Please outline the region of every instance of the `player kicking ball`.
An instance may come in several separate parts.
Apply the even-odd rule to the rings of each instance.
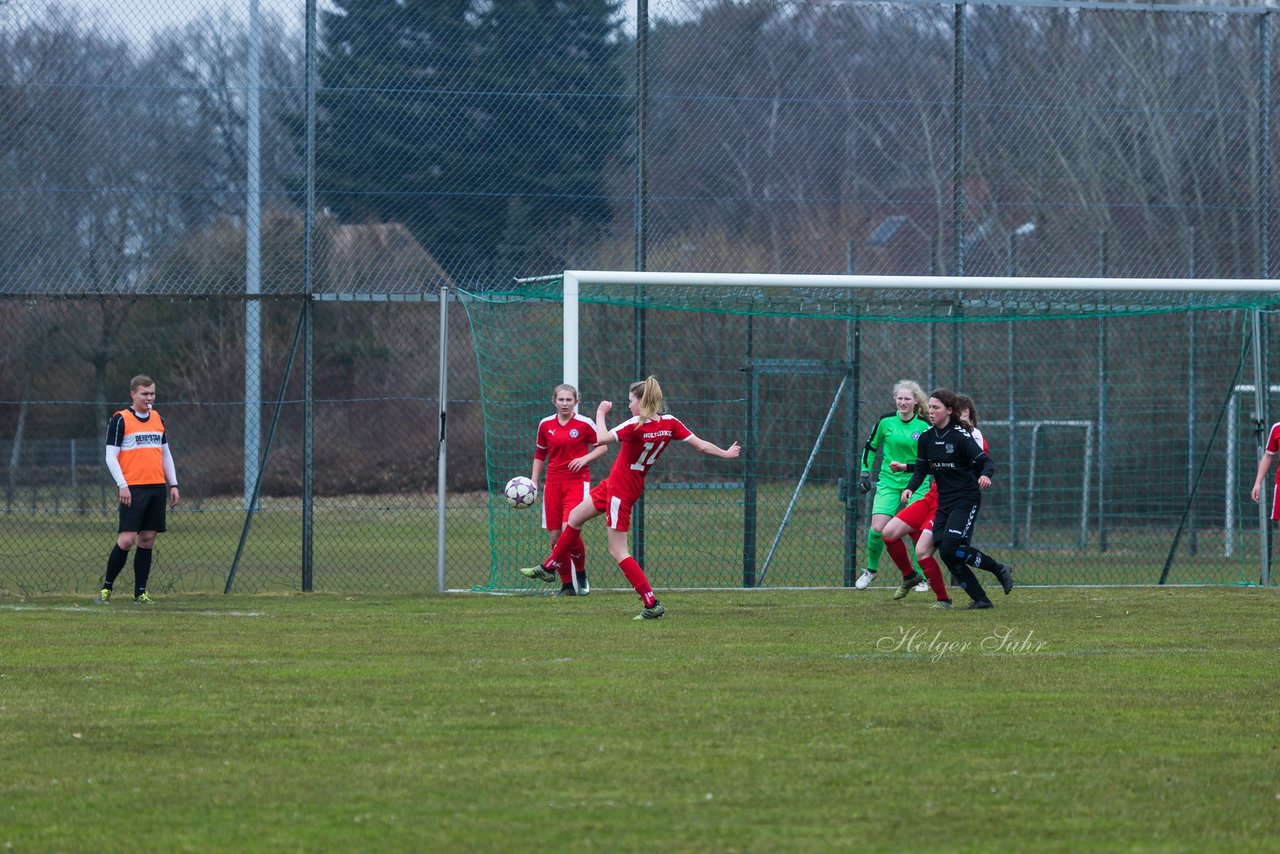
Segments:
[[[523,568],[519,571],[528,578],[544,578],[565,566],[574,552],[581,549],[581,530],[587,520],[606,514],[607,540],[609,552],[641,599],[643,609],[636,619],[658,619],[665,613],[642,569],[629,550],[627,535],[633,506],[643,493],[646,474],[673,441],[687,443],[700,453],[724,459],[736,459],[741,452],[737,441],[725,449],[698,437],[676,417],[665,412],[663,392],[656,378],[651,376],[631,385],[629,391],[630,418],[613,430],[608,429],[604,419],[614,404],[602,400],[596,411],[597,442],[602,446],[617,442],[620,449],[608,477],[591,490],[588,497],[574,508],[549,557],[537,566]]]

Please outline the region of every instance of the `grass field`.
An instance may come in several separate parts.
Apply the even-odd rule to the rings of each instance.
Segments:
[[[892,604],[883,590],[664,592],[667,619],[636,623],[634,594],[599,590],[587,598],[174,595],[145,610],[127,603],[95,608],[66,595],[0,599],[5,641],[0,657],[0,845],[4,850],[115,851],[377,850],[976,851],[1275,851],[1280,844],[1280,681],[1274,676],[1280,592],[1260,589],[1019,589],[988,612],[934,611],[923,595]]]

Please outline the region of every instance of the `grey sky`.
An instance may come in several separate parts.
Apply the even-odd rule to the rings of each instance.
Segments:
[[[155,34],[167,28],[181,26],[204,12],[215,15],[239,7],[233,14],[247,18],[247,2],[228,3],[221,0],[177,0],[168,3],[162,0],[81,0],[77,4],[89,18],[113,35],[121,36],[139,44],[145,44]]]
[[[249,17],[249,0],[62,0],[66,8],[80,8],[86,16],[100,25],[103,30],[141,45],[145,44],[156,34],[170,28],[180,27],[199,17],[228,18],[246,25]],[[305,6],[304,0],[259,0],[260,14],[273,16],[290,24],[296,23],[300,28]],[[28,8],[28,15],[37,15],[38,4],[32,2]],[[324,0],[320,0],[321,9],[325,6]]]
[[[62,0],[66,8],[82,8],[86,14],[102,24],[104,29],[141,45],[149,41],[151,37],[167,28],[180,26],[205,13],[217,17],[226,12],[233,19],[247,21],[249,13],[249,0]],[[287,22],[301,22],[306,0],[259,0],[259,9],[264,14],[271,12]],[[28,15],[37,16],[42,5],[38,0],[16,0],[18,7],[26,7]],[[627,21],[634,22],[636,11],[636,0],[627,0],[623,7]],[[670,7],[669,2],[651,0],[651,9]],[[326,8],[325,0],[319,0],[320,9]],[[635,28],[629,24],[625,29],[630,33]]]

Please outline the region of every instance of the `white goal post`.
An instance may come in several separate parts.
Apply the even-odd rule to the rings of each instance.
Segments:
[[[996,277],[766,274],[688,272],[645,272],[566,270],[562,273],[564,330],[563,348],[564,382],[579,385],[579,299],[583,285],[644,285],[669,286],[688,285],[706,288],[776,287],[884,290],[889,289],[974,290],[1150,292],[1201,293],[1206,292],[1276,294],[1280,283],[1267,279],[1194,279],[1063,277]]]
[[[1128,293],[1163,294],[1226,294],[1255,295],[1257,304],[1280,301],[1280,284],[1276,280],[1251,278],[1227,279],[1063,277],[826,275],[770,274],[701,272],[647,272],[587,270],[565,270],[562,274],[563,298],[563,381],[579,387],[580,301],[584,286],[692,287],[714,295],[716,289],[747,289],[752,288],[862,291],[927,290],[933,293],[952,291],[962,303],[966,292],[982,291],[1037,292],[1045,295],[1036,299],[1047,304],[1074,292],[1120,294]],[[1268,512],[1259,505],[1259,529],[1262,584],[1269,584]],[[1254,346],[1253,386],[1238,386],[1237,393],[1256,387],[1265,379],[1259,346]],[[1090,447],[1096,434],[1099,443],[1105,425],[1080,422],[1064,425],[1086,430]],[[1233,466],[1238,458],[1235,447],[1236,395],[1232,396],[1230,451]],[[1261,339],[1260,311],[1251,310],[1253,341]],[[1236,516],[1230,491],[1225,502],[1229,529],[1234,524]],[[1259,423],[1265,419],[1260,395],[1255,395],[1254,417]],[[1079,521],[1082,535],[1087,533],[1087,511]],[[1233,536],[1226,537],[1227,557],[1231,554]],[[1086,471],[1093,468],[1092,460],[1085,458]]]

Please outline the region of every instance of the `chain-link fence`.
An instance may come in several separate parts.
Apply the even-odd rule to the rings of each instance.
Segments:
[[[309,520],[313,590],[433,590],[437,585],[440,316],[438,300],[374,304],[313,303],[311,392],[306,391],[301,300],[264,302],[256,354],[262,366],[262,399],[248,422],[257,424],[256,447],[246,453],[244,305],[222,300],[182,302],[150,298],[138,300],[0,302],[11,345],[0,414],[6,427],[0,451],[7,466],[0,538],[0,588],[25,591],[94,590],[116,527],[115,488],[104,466],[104,432],[109,414],[128,405],[129,374],[144,369],[158,381],[157,411],[164,417],[183,496],[157,546],[156,590],[224,590],[234,567],[235,591],[300,589],[303,585],[303,524]],[[482,517],[486,505],[482,430],[472,351],[462,310],[454,308],[449,409],[453,462],[448,469],[448,564],[454,586],[468,586],[487,578],[489,555]],[[244,461],[266,459],[260,468]]]
[[[125,405],[128,377],[142,370],[156,376],[185,492],[153,577],[175,589],[222,589],[234,565],[237,589],[348,589],[435,589],[440,382],[439,293],[456,285],[477,293],[503,287],[514,277],[568,268],[1050,275],[1270,276],[1275,176],[1273,19],[1265,7],[1154,7],[1142,5],[727,2],[563,3],[355,0],[226,4],[9,0],[0,4],[0,300],[6,334],[0,353],[0,444],[7,466],[0,588],[26,590],[93,589],[115,524],[100,444],[108,413]],[[464,313],[454,306],[448,348],[447,587],[484,583],[491,566],[479,383]],[[939,345],[927,380],[967,385],[976,367],[952,364]],[[1217,409],[1201,399],[1192,409],[1191,433],[1208,437]],[[246,515],[258,474],[262,457],[260,514]]]

